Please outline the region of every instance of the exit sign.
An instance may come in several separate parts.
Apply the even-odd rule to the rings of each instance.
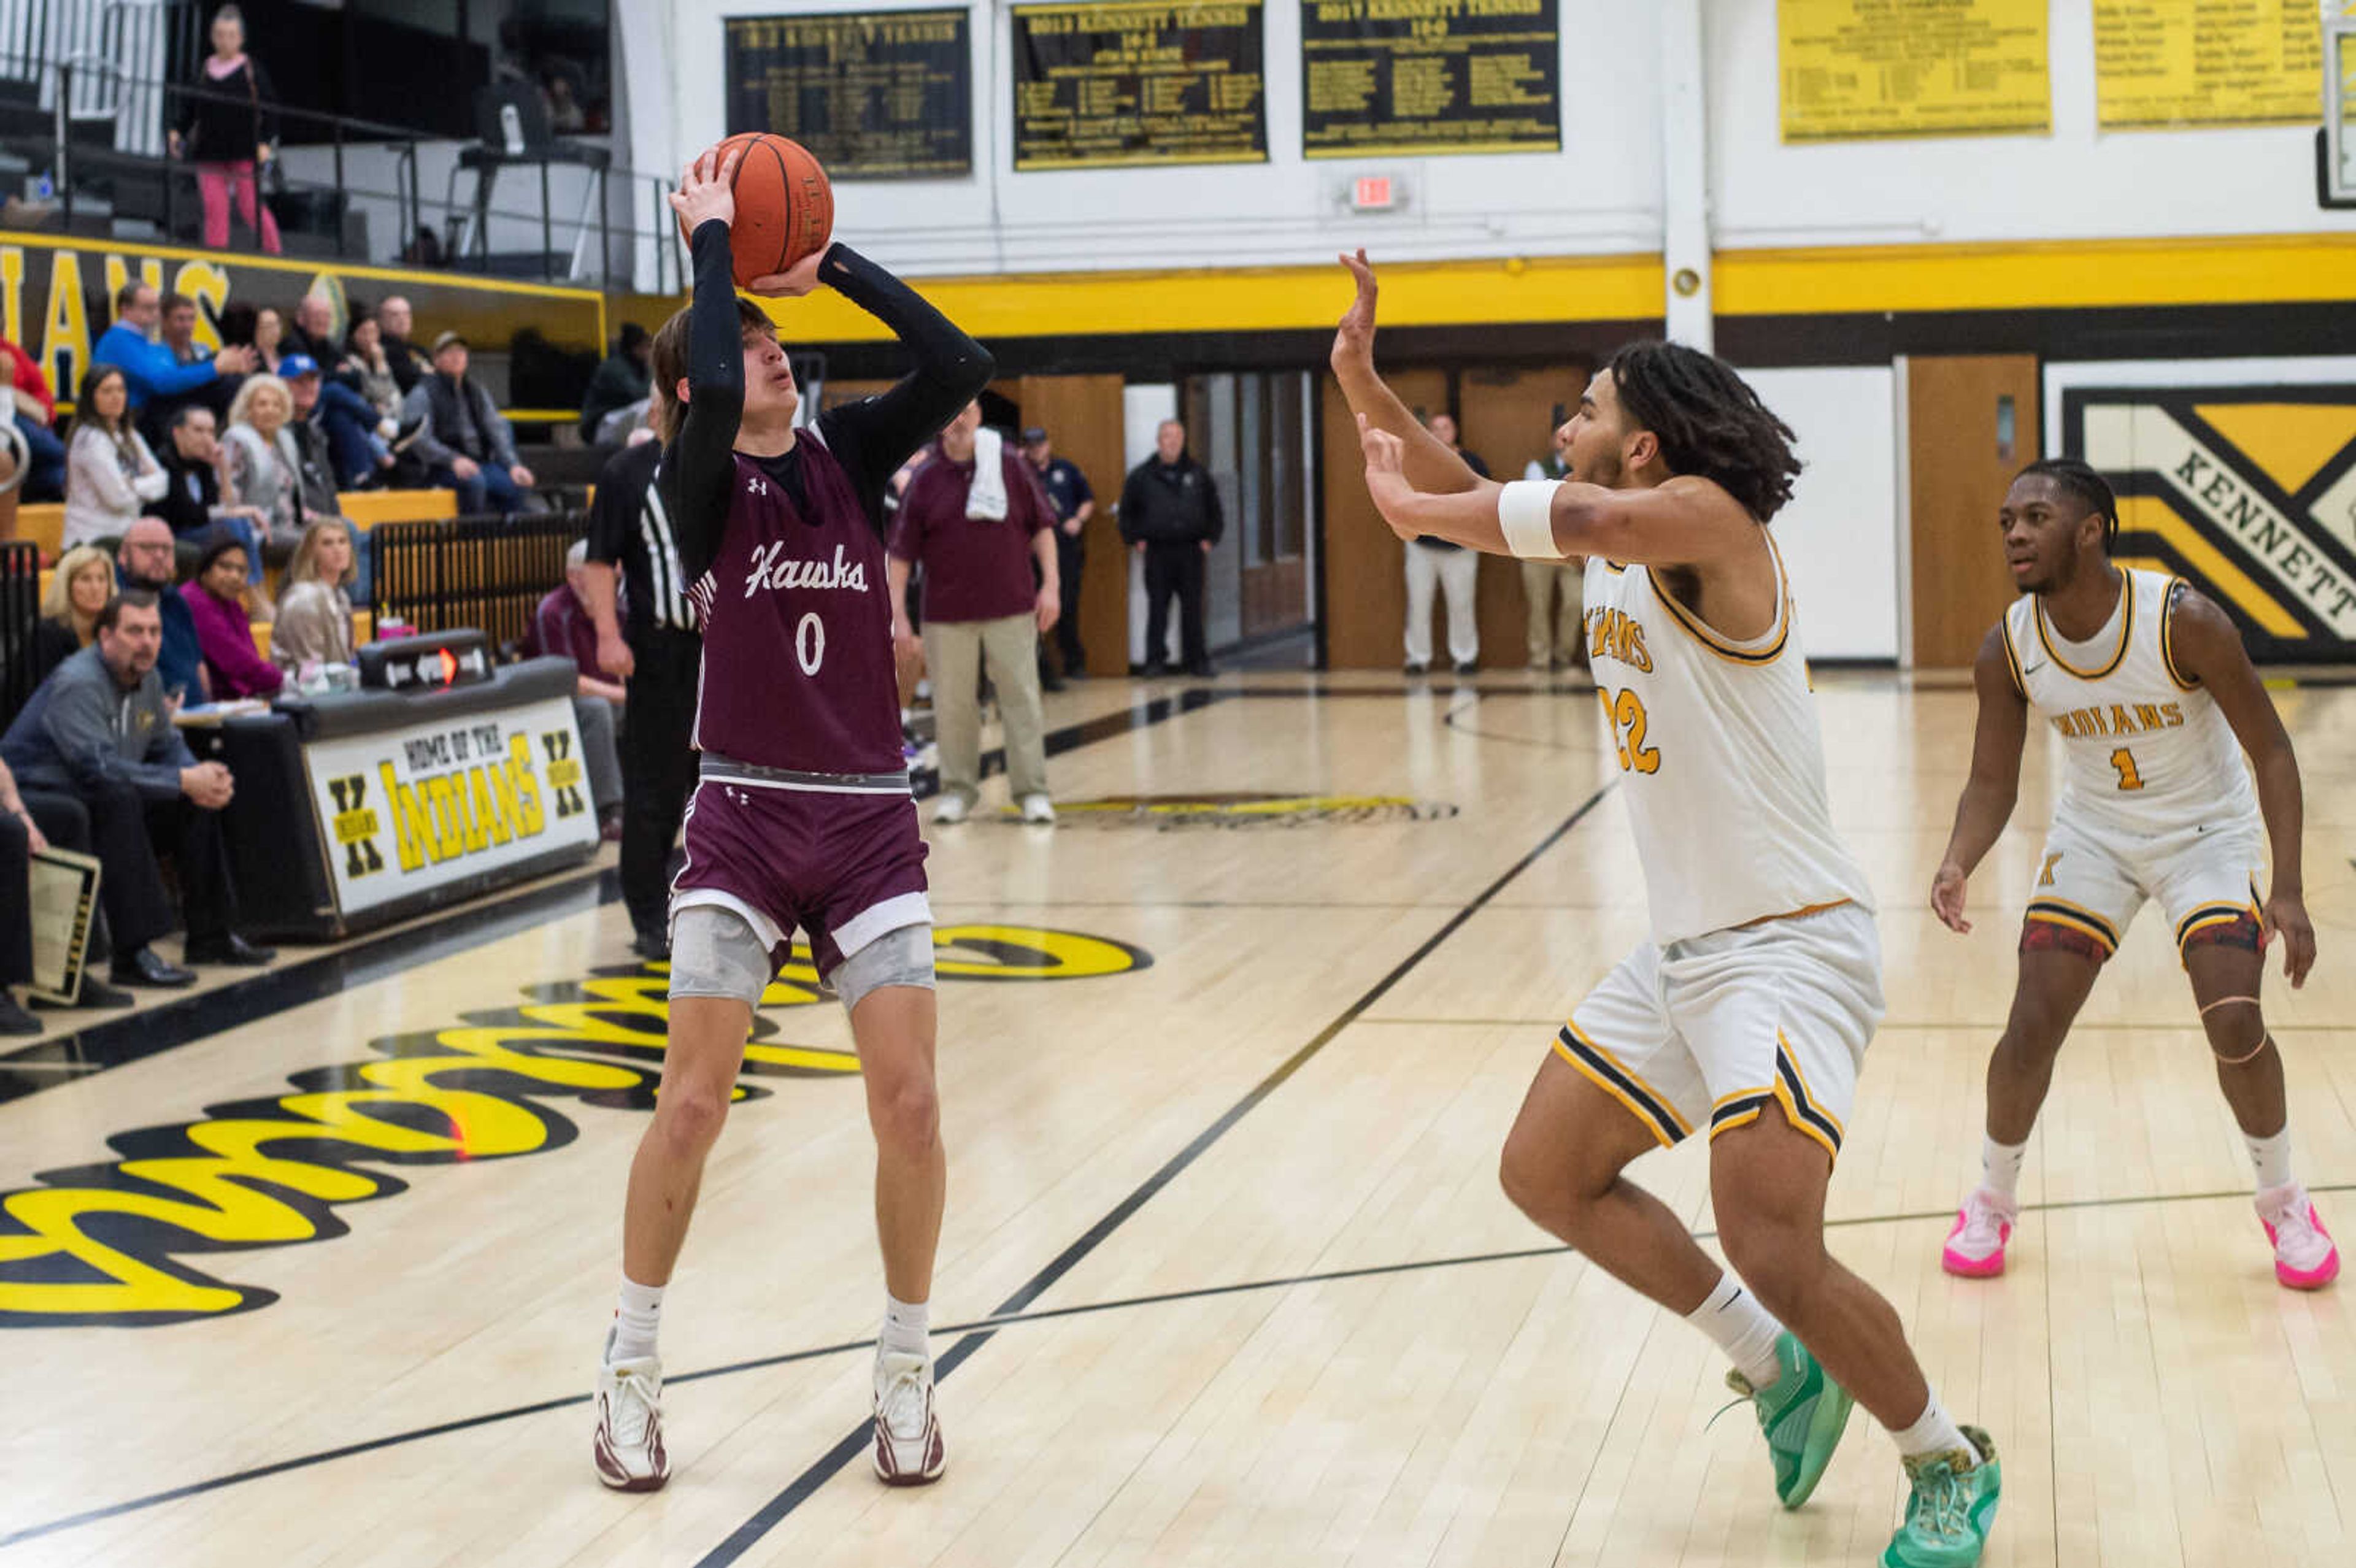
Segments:
[[[1392,178],[1388,176],[1363,176],[1355,180],[1352,192],[1352,204],[1355,209],[1363,211],[1388,210],[1395,206],[1395,193]]]

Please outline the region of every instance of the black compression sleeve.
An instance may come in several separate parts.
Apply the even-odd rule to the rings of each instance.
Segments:
[[[820,280],[890,327],[914,357],[916,368],[883,394],[829,412],[830,421],[848,433],[859,472],[852,475],[864,494],[880,496],[899,466],[985,388],[996,370],[991,355],[905,283],[845,245],[835,244],[820,265]]]
[[[701,577],[717,552],[734,486],[734,451],[744,408],[743,341],[733,280],[728,225],[715,219],[699,224],[691,241],[693,276],[688,369],[691,397],[660,466],[663,496],[685,574],[691,582]]]

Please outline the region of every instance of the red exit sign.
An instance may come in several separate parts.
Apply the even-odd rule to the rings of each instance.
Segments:
[[[1363,176],[1354,181],[1352,197],[1354,208],[1360,210],[1387,210],[1395,205],[1395,193],[1392,178],[1387,176]]]

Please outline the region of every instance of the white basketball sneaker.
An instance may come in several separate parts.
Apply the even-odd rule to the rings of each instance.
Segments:
[[[970,803],[960,795],[949,795],[942,797],[934,811],[932,821],[937,825],[947,826],[959,824],[966,820],[970,809]]]
[[[658,1357],[600,1360],[594,1400],[596,1420],[592,1450],[599,1479],[608,1488],[633,1492],[659,1490],[668,1479],[668,1460],[660,1430],[661,1367]]]
[[[2018,1200],[1980,1186],[1969,1193],[1943,1249],[1942,1266],[1948,1274],[1963,1277],[1980,1278],[2000,1275],[2005,1270],[2005,1248],[2019,1217]]]
[[[945,1448],[934,1406],[933,1370],[928,1358],[905,1353],[881,1352],[874,1371],[873,1463],[877,1476],[888,1486],[920,1486],[937,1480],[945,1467]]]
[[[1023,797],[1019,804],[1021,818],[1023,823],[1033,825],[1054,825],[1056,820],[1056,814],[1050,797],[1044,794],[1032,794]]]

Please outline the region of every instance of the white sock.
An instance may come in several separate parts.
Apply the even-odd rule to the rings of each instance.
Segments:
[[[1984,1135],[1983,1156],[1983,1186],[2010,1200],[2017,1200],[2017,1190],[2028,1147],[2027,1142],[2017,1145],[2001,1144]]]
[[[2288,1185],[2293,1179],[2290,1154],[2290,1135],[2286,1123],[2276,1135],[2266,1137],[2244,1136],[2255,1172],[2258,1189],[2265,1189]]]
[[[928,1302],[905,1303],[887,1293],[885,1315],[877,1345],[878,1356],[888,1352],[928,1357]]]
[[[1982,1456],[1944,1409],[1934,1392],[1923,1413],[1911,1426],[1891,1433],[1903,1458],[1946,1453],[1960,1447],[1973,1454],[1975,1465],[1980,1462]]]
[[[609,1362],[654,1356],[665,1287],[638,1285],[625,1276],[620,1288],[608,1353]]]
[[[1700,1307],[1687,1316],[1687,1320],[1719,1344],[1754,1389],[1769,1388],[1783,1373],[1776,1348],[1783,1328],[1731,1273],[1728,1271]]]

